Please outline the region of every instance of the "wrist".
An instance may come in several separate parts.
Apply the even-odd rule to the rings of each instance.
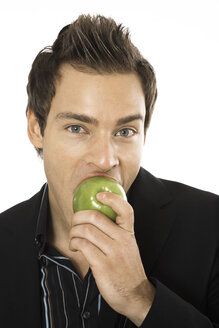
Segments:
[[[156,290],[153,284],[152,285],[148,279],[147,279],[137,288],[140,289],[139,297],[135,300],[130,312],[130,306],[129,309],[129,313],[126,317],[131,321],[138,327],[140,327],[147,315],[152,305],[155,295]]]

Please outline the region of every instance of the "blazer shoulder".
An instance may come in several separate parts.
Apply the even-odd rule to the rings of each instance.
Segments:
[[[1,228],[0,230],[3,231],[3,228],[12,227],[15,229],[18,228],[24,224],[26,224],[36,217],[38,212],[44,187],[45,186],[43,186],[40,191],[33,196],[29,199],[17,204],[1,213],[0,214],[0,224]]]
[[[152,200],[159,197],[160,200],[162,198],[170,201],[174,201],[178,204],[182,202],[186,205],[187,204],[197,204],[201,205],[216,204],[217,207],[219,203],[219,196],[211,192],[202,190],[180,182],[176,181],[168,180],[163,178],[159,178],[153,175],[142,167],[137,178],[138,184],[140,186],[139,190],[147,195],[148,193]],[[165,202],[162,203],[165,204]]]
[[[175,208],[177,213],[179,213],[178,217],[184,218],[184,220],[188,221],[192,220],[197,221],[198,225],[202,224],[208,229],[214,228],[219,230],[219,195],[214,193],[196,188],[179,182],[162,179],[160,180],[166,187],[173,196],[173,205]]]
[[[176,214],[177,212],[179,217],[195,220],[196,217],[199,221],[211,222],[215,225],[219,226],[219,195],[190,186],[177,181],[173,181],[161,178],[157,178],[150,173],[144,169],[141,169],[139,176],[139,183],[141,186],[140,192],[146,196],[143,197],[149,197],[153,199],[159,198],[159,201],[162,206],[167,206],[172,209]],[[160,199],[164,199],[166,201],[160,201]]]
[[[160,178],[159,177],[160,182],[167,188],[172,195],[174,195],[174,198],[181,199],[192,199],[193,202],[197,200],[198,201],[203,200],[201,201],[208,202],[214,202],[218,203],[219,201],[219,195],[216,194],[209,191],[206,191],[177,181],[173,181]]]

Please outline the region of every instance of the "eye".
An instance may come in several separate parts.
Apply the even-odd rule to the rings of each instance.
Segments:
[[[79,134],[85,132],[84,128],[80,127],[82,126],[76,125],[72,125],[68,127],[67,126],[67,130],[71,132],[72,133]]]
[[[136,134],[137,132],[135,130],[128,128],[123,128],[125,129],[121,129],[116,135],[120,134],[120,136],[127,137],[129,137]]]

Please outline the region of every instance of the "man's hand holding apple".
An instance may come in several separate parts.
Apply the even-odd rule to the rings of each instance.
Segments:
[[[148,280],[144,270],[136,240],[134,234],[134,213],[130,204],[120,196],[111,192],[100,192],[96,197],[102,203],[111,207],[117,214],[116,223],[111,220],[103,214],[96,210],[83,210],[73,214],[72,225],[70,232],[70,242],[69,247],[72,252],[79,251],[83,254],[90,266],[100,293],[107,303],[117,312],[122,314],[130,319],[136,326],[140,326],[147,314],[152,304],[155,293],[155,288]]]

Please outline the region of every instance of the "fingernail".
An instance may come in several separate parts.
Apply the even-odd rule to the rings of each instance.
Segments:
[[[101,200],[105,198],[105,194],[102,193],[98,193],[96,196],[98,200]]]

